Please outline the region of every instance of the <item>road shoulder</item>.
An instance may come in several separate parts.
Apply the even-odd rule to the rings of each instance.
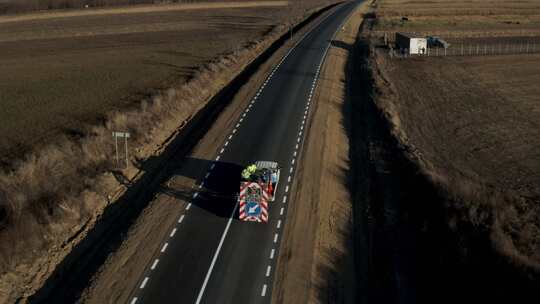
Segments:
[[[345,75],[349,53],[352,50],[367,2],[357,8],[333,40],[323,67],[314,98],[314,110],[309,121],[308,133],[303,146],[297,175],[293,187],[293,193],[289,210],[289,218],[286,225],[284,240],[278,262],[272,303],[356,303],[355,292],[354,258],[352,238],[352,201],[348,188],[349,172],[349,145],[347,133],[348,113],[345,90]]]

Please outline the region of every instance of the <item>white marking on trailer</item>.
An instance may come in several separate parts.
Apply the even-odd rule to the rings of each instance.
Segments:
[[[271,267],[269,264],[267,267],[266,273],[266,277],[269,277],[271,272]]]
[[[140,286],[140,289],[144,289],[144,286],[145,288],[147,281],[148,283],[149,278],[150,277],[145,277],[143,281]]]
[[[184,219],[185,215],[183,215],[179,218],[178,223],[181,223]]]
[[[270,257],[268,258],[273,259],[274,258],[275,250],[273,247],[271,250]]]
[[[175,234],[177,230],[177,228],[174,228],[171,232],[169,237],[171,237],[172,238]]]
[[[265,297],[267,288],[267,286],[265,283],[262,288],[261,295],[263,297]]]
[[[161,253],[164,253],[166,250],[168,246],[168,243],[165,243],[161,249]]]
[[[159,262],[159,261],[160,260],[156,259],[155,259],[153,264],[152,262],[152,267],[149,268],[153,270],[156,269],[156,267]]]

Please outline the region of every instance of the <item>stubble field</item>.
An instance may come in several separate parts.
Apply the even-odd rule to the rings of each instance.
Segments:
[[[273,25],[286,20],[287,16],[286,2],[257,2],[255,7],[235,8],[219,7],[211,9],[176,10],[165,7],[159,10],[102,9],[93,14],[81,16],[55,13],[37,14],[31,18],[5,16],[0,18],[0,129],[0,164],[9,164],[16,158],[56,139],[59,135],[78,136],[87,126],[101,123],[107,113],[138,104],[142,98],[159,90],[180,84],[190,78],[199,66],[217,57],[242,48],[247,42],[255,40],[272,29]]]
[[[540,34],[540,3],[533,0],[515,1],[493,0],[452,1],[442,0],[420,1],[392,0],[380,0],[375,2],[377,6],[376,12],[377,20],[374,29],[378,33],[399,31],[441,35],[447,38],[456,37],[482,37],[489,36],[493,37],[508,36],[536,36]]]

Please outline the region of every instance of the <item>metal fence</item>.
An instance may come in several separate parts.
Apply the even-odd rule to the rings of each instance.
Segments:
[[[404,58],[422,56],[476,56],[493,55],[516,54],[525,54],[540,53],[540,43],[535,42],[535,43],[526,42],[524,43],[500,43],[478,44],[452,44],[449,48],[433,47],[428,47],[423,54],[413,55],[406,54],[403,50],[389,49],[389,53],[390,57]]]

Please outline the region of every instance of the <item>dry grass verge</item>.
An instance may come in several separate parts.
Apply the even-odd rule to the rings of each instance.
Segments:
[[[109,160],[113,147],[108,143],[111,132],[116,130],[129,131],[133,135],[131,145],[139,147],[131,158],[131,163],[138,164],[163,150],[171,136],[181,128],[209,99],[232,79],[267,47],[287,30],[287,26],[282,24],[257,41],[253,41],[240,51],[222,57],[202,67],[189,82],[179,88],[172,88],[141,102],[139,109],[109,114],[104,126],[92,128],[91,132],[77,141],[65,140],[60,144],[46,148],[29,157],[10,172],[0,174],[0,206],[2,221],[0,236],[1,275],[0,288],[2,295],[0,302],[9,302],[29,296],[44,282],[57,264],[94,223],[108,203],[125,190],[113,176]],[[117,173],[131,182],[141,173],[135,167]],[[297,9],[294,13],[296,23],[303,19],[303,10]],[[317,7],[321,6],[323,2],[317,2]]]

